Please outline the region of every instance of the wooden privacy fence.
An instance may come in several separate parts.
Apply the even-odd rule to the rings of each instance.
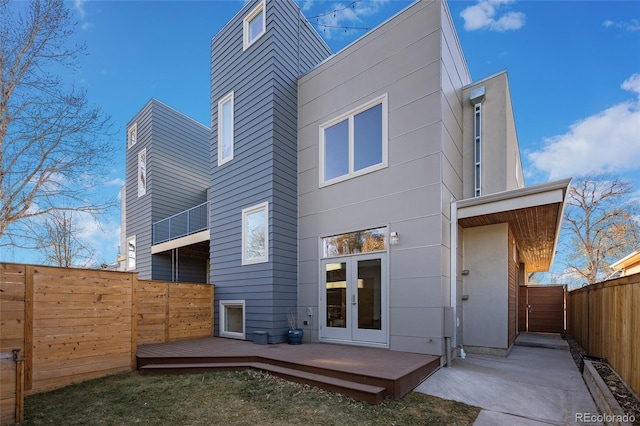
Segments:
[[[137,279],[137,274],[102,270],[92,270],[0,263],[0,425],[22,421],[23,396],[29,395],[62,387],[85,380],[135,369],[136,345],[213,336],[213,284],[170,283]]]
[[[640,393],[640,273],[591,285],[568,293],[567,302],[567,332],[586,350],[589,355],[607,359],[610,364],[636,393]]]

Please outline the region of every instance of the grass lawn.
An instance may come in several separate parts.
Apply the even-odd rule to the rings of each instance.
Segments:
[[[231,425],[472,425],[479,412],[479,408],[418,393],[412,392],[400,401],[390,401],[378,406],[361,403],[337,394],[319,390],[310,386],[295,384],[256,371],[226,372],[176,376],[141,376],[136,371],[85,382],[54,391],[27,397],[25,401],[25,425]]]

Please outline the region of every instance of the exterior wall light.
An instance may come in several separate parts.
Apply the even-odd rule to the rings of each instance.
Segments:
[[[395,231],[394,231],[390,233],[390,244],[392,245],[396,245],[398,244],[400,240],[399,233]]]

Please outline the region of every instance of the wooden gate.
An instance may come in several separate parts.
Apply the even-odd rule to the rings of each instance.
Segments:
[[[566,285],[556,285],[554,286],[520,286],[519,291],[519,331],[556,333],[563,333],[566,329],[565,325]]]

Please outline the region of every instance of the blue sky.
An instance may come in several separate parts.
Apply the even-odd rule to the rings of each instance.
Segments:
[[[448,4],[472,78],[476,81],[503,70],[508,70],[513,106],[527,185],[584,174],[590,171],[608,171],[632,180],[640,189],[640,1],[543,1],[481,0],[477,1],[452,1]],[[87,89],[90,100],[111,116],[119,134],[115,142],[120,147],[101,191],[116,195],[125,178],[126,123],[152,98],[156,98],[206,125],[210,124],[209,95],[210,39],[245,5],[243,0],[182,1],[76,1],[67,3],[79,21],[74,40],[87,43],[87,55],[81,58],[78,71],[68,77]],[[367,30],[348,28],[373,28],[413,2],[396,0],[327,1],[297,0],[304,13],[310,19],[335,52],[363,35]],[[119,211],[115,210],[102,218],[102,228],[88,219],[82,223],[83,238],[100,253],[98,261],[108,263],[115,261],[119,242]],[[3,249],[1,260],[38,264],[39,255],[19,250]]]

